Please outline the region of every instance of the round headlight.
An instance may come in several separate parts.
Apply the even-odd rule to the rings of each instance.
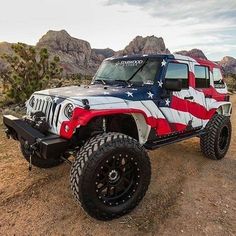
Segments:
[[[69,119],[71,119],[71,118],[73,114],[74,107],[73,104],[70,103],[66,105],[64,111],[65,116]]]

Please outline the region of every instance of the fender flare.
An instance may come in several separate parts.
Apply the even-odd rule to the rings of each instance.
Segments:
[[[152,127],[148,124],[147,123],[144,116],[142,115],[144,114],[138,113],[131,113],[131,114],[133,117],[137,127],[138,135],[139,139],[139,143],[142,145],[145,144],[148,138],[151,128]]]
[[[212,103],[211,107],[210,108],[210,109],[215,108],[217,113],[225,116],[231,116],[232,112],[232,104],[233,103],[229,102],[225,101],[227,102],[216,102]]]
[[[129,114],[133,117],[137,127],[138,131],[139,140],[140,144],[144,144],[147,140],[151,127],[155,126],[153,120],[148,117],[144,111],[137,109],[127,108],[129,109],[115,109],[93,110],[85,110],[87,109],[77,107],[76,109],[75,107],[71,120],[62,122],[60,129],[60,135],[66,139],[70,139],[75,131],[75,130],[81,126],[86,126],[93,118],[101,116],[105,116],[123,114]]]

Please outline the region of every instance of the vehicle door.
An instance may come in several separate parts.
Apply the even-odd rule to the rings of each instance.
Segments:
[[[166,67],[164,79],[164,85],[169,81],[181,81],[181,91],[168,91],[163,85],[163,91],[164,97],[160,104],[160,109],[163,114],[168,122],[171,129],[172,133],[181,132],[185,131],[192,128],[192,120],[190,114],[188,110],[188,105],[189,99],[191,99],[189,91],[189,61],[179,61],[181,60],[176,61],[168,61]]]
[[[192,102],[192,103],[188,104],[190,113],[192,117],[192,118],[195,122],[195,126],[199,125],[200,126],[204,125],[208,120],[212,114],[211,115],[211,111],[208,109],[208,105],[209,101],[211,104],[212,97],[211,90],[212,92],[213,88],[210,83],[210,79],[211,75],[210,68],[208,65],[203,65],[195,64],[194,66],[195,88],[191,88],[191,93],[193,97]]]

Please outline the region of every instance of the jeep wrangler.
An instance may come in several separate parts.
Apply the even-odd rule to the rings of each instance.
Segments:
[[[152,150],[168,144],[194,137],[199,137],[201,150],[206,157],[217,161],[224,157],[230,145],[231,133],[231,125],[230,118],[232,106],[227,93],[227,88],[218,65],[207,60],[196,59],[179,55],[137,55],[133,56],[114,57],[104,60],[89,86],[73,86],[49,89],[35,92],[26,103],[27,115],[21,119],[8,115],[3,116],[7,136],[19,141],[22,154],[29,163],[40,168],[47,168],[56,166],[64,162],[71,163],[70,181],[72,192],[83,208],[90,216],[102,220],[110,220],[121,216],[129,212],[137,206],[144,196],[150,182],[151,168],[147,150]],[[72,160],[71,156],[76,157]]]

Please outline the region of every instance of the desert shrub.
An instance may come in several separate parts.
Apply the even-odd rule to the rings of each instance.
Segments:
[[[234,75],[231,75],[225,78],[229,91],[235,91],[236,89],[236,75],[232,74]]]
[[[46,88],[50,80],[54,78],[61,78],[62,72],[62,68],[59,66],[60,58],[55,56],[53,59],[49,59],[50,56],[46,48],[43,48],[38,51],[33,47],[22,43],[17,43],[12,46],[14,53],[13,55],[3,55],[2,59],[6,61],[8,65],[6,69],[1,72],[0,76],[3,82],[4,92],[6,98],[18,103],[24,102],[34,91],[39,90]]]

